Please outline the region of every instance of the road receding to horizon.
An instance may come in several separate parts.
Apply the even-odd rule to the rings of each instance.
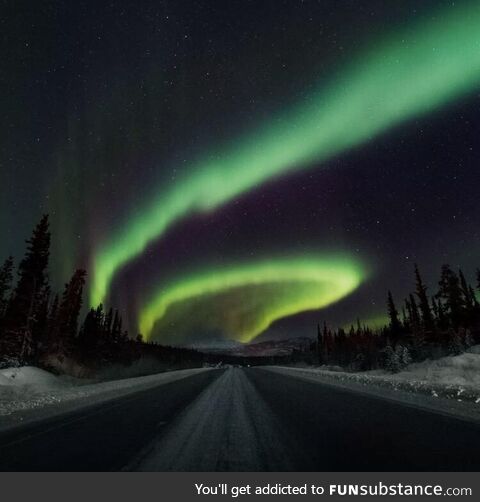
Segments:
[[[277,368],[257,367],[206,371],[112,400],[0,433],[0,469],[12,471],[104,471],[131,470],[154,471],[479,471],[480,421],[462,418],[375,395],[296,376],[289,371]]]

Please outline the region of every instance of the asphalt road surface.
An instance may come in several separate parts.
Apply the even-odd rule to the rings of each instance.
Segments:
[[[380,398],[333,387],[260,368],[232,368],[208,371],[111,401],[0,434],[0,470],[19,471],[115,471],[120,470],[175,471],[480,471],[480,424]]]

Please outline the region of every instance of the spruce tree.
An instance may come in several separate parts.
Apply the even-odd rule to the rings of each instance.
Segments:
[[[420,325],[420,317],[417,304],[413,295],[411,293],[406,301],[406,305],[409,317],[409,323],[413,331],[418,330]]]
[[[388,291],[387,300],[387,306],[388,314],[390,321],[389,327],[392,334],[394,338],[398,337],[401,331],[401,324],[399,318],[399,314],[396,308],[391,291]]]
[[[101,303],[96,309],[91,308],[87,314],[78,336],[79,347],[84,358],[89,359],[93,359],[98,358],[100,349],[103,342],[102,335],[103,337],[103,324],[104,322],[103,307]]]
[[[105,316],[103,329],[105,337],[110,340],[111,338],[112,340],[113,317],[114,316],[112,307],[110,308],[106,314]]]
[[[119,343],[122,337],[122,319],[117,309],[115,312],[112,325],[112,336],[113,340],[117,343]],[[319,331],[319,326],[318,329]]]
[[[11,288],[13,277],[13,257],[9,256],[5,261],[0,269],[0,320],[2,319],[5,313],[8,302],[8,294]]]
[[[455,272],[447,265],[443,265],[439,285],[439,296],[444,302],[450,321],[451,326],[456,330],[462,322],[464,315],[464,309],[465,303],[461,287],[459,278]]]
[[[448,325],[448,320],[447,316],[446,307],[442,302],[439,295],[437,295],[438,300],[437,304],[438,312],[438,321],[437,323],[440,329],[443,330],[447,329]]]
[[[427,288],[422,279],[417,265],[415,263],[414,270],[415,274],[416,290],[416,294],[418,298],[419,304],[418,304],[421,316],[421,318],[424,328],[428,331],[432,330],[434,326],[432,314],[427,294]]]
[[[399,358],[399,352],[393,348],[391,344],[387,344],[387,345],[383,351],[384,359],[384,368],[388,371],[392,373],[396,373],[400,371],[401,367],[401,362]]]
[[[49,334],[52,333],[56,332],[57,328],[58,319],[59,299],[59,298],[58,294],[56,294],[51,304],[49,309],[48,320],[47,330]]]
[[[65,286],[64,290],[58,311],[56,326],[55,340],[54,345],[61,346],[65,349],[70,346],[77,333],[78,323],[78,319],[82,304],[82,294],[85,283],[86,271],[82,269],[77,269],[70,280]]]
[[[48,280],[47,271],[50,249],[50,236],[48,215],[44,215],[33,231],[32,237],[27,241],[27,251],[18,268],[19,279],[9,303],[5,317],[5,331],[8,336],[7,351],[12,356],[17,356],[22,360],[28,359],[34,353],[35,345],[33,338],[34,325],[37,321],[38,309],[42,305],[47,293]]]
[[[474,298],[471,297],[471,289],[468,285],[462,270],[460,268],[459,271],[459,277],[461,290],[464,298],[464,303],[466,308],[469,309],[473,308],[474,302]]]
[[[35,340],[35,344],[43,351],[48,347],[48,331],[49,315],[50,293],[50,287],[46,286],[43,294],[42,294],[38,304],[35,321],[32,327],[33,340]]]

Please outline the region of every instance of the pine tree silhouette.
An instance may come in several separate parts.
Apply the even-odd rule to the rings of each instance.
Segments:
[[[78,319],[82,304],[82,298],[83,288],[85,284],[86,271],[78,268],[75,272],[69,282],[66,284],[59,307],[55,325],[54,338],[53,342],[58,349],[67,350],[72,346],[73,341],[77,334],[78,324]]]
[[[18,268],[19,280],[14,290],[5,315],[5,335],[7,348],[3,350],[13,356],[18,356],[20,360],[30,360],[35,351],[35,342],[33,335],[38,318],[39,308],[43,303],[48,291],[47,269],[49,260],[50,236],[48,215],[44,215],[33,231],[32,237],[27,241],[27,251]]]
[[[425,330],[429,331],[433,330],[434,326],[433,318],[427,294],[427,288],[422,279],[418,267],[416,263],[414,268],[416,287],[416,294],[419,302],[418,306],[420,311],[421,319]]]
[[[388,291],[387,300],[387,310],[390,321],[389,327],[393,338],[396,339],[400,335],[401,331],[401,323],[400,323],[398,310],[396,308],[391,291]]]
[[[450,265],[442,265],[441,276],[439,283],[439,291],[438,295],[440,299],[442,299],[448,315],[449,315],[451,325],[455,330],[461,325],[463,318],[465,302],[460,284],[459,278],[450,267]]]
[[[4,319],[3,318],[5,314],[8,302],[8,294],[11,288],[13,277],[13,269],[14,261],[12,256],[9,256],[5,261],[0,269],[0,319]]]

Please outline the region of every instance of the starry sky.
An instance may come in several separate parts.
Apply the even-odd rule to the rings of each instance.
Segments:
[[[339,0],[119,1],[3,2],[0,8],[1,37],[2,135],[0,154],[0,255],[22,256],[24,240],[43,212],[51,214],[53,241],[50,276],[59,289],[77,266],[89,271],[86,303],[119,306],[130,330],[165,343],[219,343],[223,340],[249,341],[275,337],[312,336],[319,320],[340,327],[358,318],[376,325],[384,321],[387,288],[400,300],[412,289],[412,265],[416,261],[433,291],[441,263],[461,266],[470,277],[480,264],[478,145],[480,70],[480,2]]]

